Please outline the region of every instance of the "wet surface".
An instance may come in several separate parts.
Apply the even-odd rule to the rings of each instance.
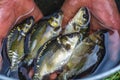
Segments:
[[[106,52],[104,58],[101,63],[100,63],[96,69],[96,70],[91,71],[91,67],[88,71],[93,72],[89,74],[91,75],[89,76],[94,76],[94,75],[102,73],[107,71],[117,66],[118,64],[119,62],[120,64],[120,37],[119,39],[120,35],[116,32],[118,31],[115,31],[114,34],[105,33],[105,44]],[[45,5],[47,4],[40,5],[38,4],[38,5],[40,8],[40,10],[42,6],[43,10],[42,8],[42,11],[44,11],[43,13],[46,15],[53,13],[54,11],[60,9],[60,8],[62,5],[64,1],[65,0],[62,0],[62,2],[59,0],[58,1],[57,3],[56,0],[53,1],[53,0],[46,0],[42,1],[44,0],[38,0],[40,1],[39,3],[46,3],[44,2],[51,3],[48,1],[52,1],[54,2],[48,6],[46,6]],[[3,43],[4,43],[2,49],[3,64],[2,69],[0,72],[0,74],[7,75],[7,72],[9,68],[10,64],[10,62],[7,56],[6,48],[5,44],[6,46],[6,38]],[[18,78],[17,71],[16,72],[12,72],[14,73],[10,75],[13,77]],[[120,13],[120,0],[116,0],[119,11]],[[59,6],[58,7],[54,7],[58,4],[59,2]],[[52,6],[54,8],[48,9],[48,8]],[[38,1],[36,0],[35,0],[36,2]],[[43,6],[45,6],[45,7],[43,8]],[[17,75],[14,75],[15,74]]]
[[[76,77],[77,78],[81,78],[78,76],[82,76],[82,77],[86,75],[88,75],[88,73],[85,73],[88,72],[89,72],[89,77],[90,76],[94,76],[94,75],[102,73],[107,71],[117,66],[120,61],[120,56],[119,58],[120,54],[119,55],[120,51],[120,48],[119,50],[120,46],[120,40],[119,36],[120,37],[117,31],[115,31],[114,34],[105,33],[105,56],[103,55],[104,58],[100,64],[94,65],[91,67],[85,72],[81,74]],[[2,51],[3,61],[3,67],[1,72],[0,73],[0,74],[7,75],[7,72],[9,68],[10,64],[9,60],[7,56],[6,47],[6,40],[5,38]],[[17,71],[16,72],[12,72],[10,76],[16,78],[18,78]],[[22,70],[23,74],[26,75],[27,73],[28,72],[24,72],[27,70]],[[26,78],[28,77],[27,75]]]
[[[1,69],[0,74],[8,75],[7,74],[7,72],[9,68],[10,64],[10,62],[7,55],[6,47],[6,43],[7,39],[6,38],[3,42],[2,51],[1,53],[3,61],[2,70]]]
[[[120,63],[120,53],[119,55],[120,51],[120,44],[119,40],[120,42],[119,34],[116,32],[115,31],[113,35],[107,34],[106,35],[106,53],[105,58],[101,64],[99,65],[101,66],[98,70],[99,74],[100,73],[107,71],[112,68],[116,66],[118,63],[119,61]],[[103,69],[100,69],[101,68]]]
[[[103,73],[110,70],[111,69],[116,67],[120,61],[120,41],[119,43],[120,39],[119,37],[120,37],[118,33],[115,31],[114,34],[111,35],[108,33],[105,34],[105,44],[106,52],[104,58],[100,64],[95,71],[96,72],[92,72],[94,73],[89,76],[92,76]]]

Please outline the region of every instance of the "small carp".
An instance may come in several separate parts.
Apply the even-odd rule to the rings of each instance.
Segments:
[[[33,59],[37,56],[39,48],[42,48],[40,47],[44,45],[42,44],[44,44],[50,39],[54,37],[59,35],[62,29],[61,25],[62,23],[63,15],[62,11],[58,11],[60,12],[57,12],[50,16],[49,18],[42,21],[40,21],[34,25],[35,28],[31,34],[30,32],[31,35],[29,51],[27,55],[23,61],[26,63],[30,63],[27,65],[30,65],[31,64]]]
[[[80,34],[76,32],[77,33],[73,33],[65,35],[60,36],[50,41],[48,41],[48,43],[44,46],[47,47],[40,52],[45,55],[42,55],[44,56],[38,58],[37,65],[37,69],[34,78],[35,80],[38,79],[36,80],[41,80],[44,76],[49,74],[55,71],[60,69],[62,65],[63,66],[69,59],[69,58],[71,55],[76,45],[78,40],[79,40],[80,36]]]
[[[105,54],[100,52],[102,51],[100,50],[104,51],[105,49],[103,44],[104,42],[104,36],[103,31],[98,31],[94,33],[85,38],[82,42],[77,45],[72,54],[70,58],[67,63],[67,64],[64,65],[63,71],[59,77],[60,80],[63,79],[61,80],[66,80],[71,77],[74,76],[79,75],[77,74],[81,73],[86,70],[92,66],[96,63],[98,62],[100,55]],[[91,59],[91,54],[92,56],[92,57]],[[94,55],[94,59],[92,59],[93,58]]]
[[[24,43],[25,37],[27,33],[28,31],[29,33],[29,31],[33,25],[34,24],[34,20],[33,17],[30,17],[28,18],[20,24],[14,27],[10,32],[7,38],[7,50],[8,56],[10,60],[11,63],[10,70],[7,72],[11,71],[16,70],[17,67],[19,62],[20,62],[21,57],[24,55]]]
[[[84,32],[88,30],[88,27],[90,22],[91,16],[88,8],[84,7],[81,7],[74,17],[72,19],[65,28],[64,33],[65,34],[77,32],[81,31],[81,33],[82,31],[84,35]]]
[[[71,24],[76,24],[74,25],[70,25],[69,23],[65,30],[61,36],[57,36],[55,39],[51,40],[50,40],[45,44],[44,45],[42,50],[40,51],[37,64],[37,72],[35,74],[34,79],[39,79],[37,80],[41,79],[40,80],[46,75],[48,75],[53,72],[60,69],[64,64],[66,64],[70,57],[74,49],[77,45],[78,43],[82,41],[85,36],[87,36],[89,28],[89,20],[87,19],[90,19],[90,14],[87,13],[89,13],[87,9],[87,8],[83,7],[85,8],[81,8],[78,12],[76,16],[72,19]],[[80,28],[74,29],[75,26]],[[40,59],[41,54],[45,54],[41,57]],[[83,17],[83,15],[85,16],[87,17]]]

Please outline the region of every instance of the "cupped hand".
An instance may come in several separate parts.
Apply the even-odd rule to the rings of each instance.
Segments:
[[[32,16],[35,18],[35,22],[36,21],[42,17],[43,16],[41,12],[36,5],[35,6],[34,0],[0,0],[0,41],[1,42],[2,42],[3,38],[5,38],[9,30],[17,23],[19,23],[19,22],[27,17]],[[0,47],[1,45],[1,43],[0,43]]]
[[[91,12],[94,17],[92,17],[91,22],[91,29],[94,30],[101,28],[101,26],[108,29],[120,29],[120,15],[117,9],[117,7],[114,0],[83,0],[65,0],[65,1],[62,7],[63,13],[64,13],[63,26],[65,26],[72,17],[73,17],[80,7],[85,6],[89,8]],[[7,0],[1,0],[0,3],[0,34],[0,42],[1,42],[3,38],[7,35],[8,32],[14,25],[27,17],[31,16],[35,16],[34,17],[36,21],[43,17],[42,13],[41,12],[35,4],[33,0],[11,0],[13,1]]]
[[[111,30],[112,29],[120,30],[120,15],[117,9],[117,7],[114,0],[65,0],[65,1],[61,9],[62,9],[63,13],[64,13],[63,26],[65,26],[69,21],[76,13],[79,9],[80,7],[85,6],[89,8],[93,16],[92,15],[91,24],[91,30],[96,30],[102,28],[106,28]],[[34,20],[37,21],[41,18],[43,17],[42,13],[35,4],[33,0],[0,0],[0,42],[3,40],[11,28],[17,23],[18,23],[24,19],[30,16],[32,16],[36,19]],[[1,43],[0,44],[1,47]]]
[[[66,0],[64,4],[63,5],[62,9],[64,13],[65,18],[64,16],[63,26],[65,26],[69,20],[73,17],[80,7],[84,6],[89,8],[89,9],[93,16],[92,15],[91,24],[91,29],[94,30],[101,29],[101,27],[104,28],[110,29],[110,30],[114,29],[119,30],[120,28],[120,15],[118,11],[117,7],[115,3],[115,0]]]
[[[91,21],[90,25],[91,31],[95,31],[96,30],[105,28],[111,30],[118,30],[119,32],[120,28],[120,15],[118,11],[117,7],[115,3],[115,0],[66,0],[62,7],[62,10],[64,14],[63,25],[63,27],[66,26],[66,25],[73,16],[74,18],[74,16],[79,9],[79,8],[83,6],[88,7],[90,11],[92,14]],[[57,72],[55,76],[55,74],[56,73],[54,73],[50,75],[50,78],[53,80],[57,79],[56,78]]]
[[[20,22],[24,19],[30,16],[32,16],[36,19],[34,20],[37,21],[41,18],[42,18],[43,15],[42,14],[38,7],[35,5],[34,0],[0,0],[0,51],[1,49],[2,41],[6,36],[7,34],[14,25]],[[2,67],[2,62],[3,60],[2,61],[1,51],[0,54],[0,71]]]

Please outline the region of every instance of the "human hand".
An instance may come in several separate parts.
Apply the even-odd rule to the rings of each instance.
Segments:
[[[37,21],[41,18],[42,18],[43,15],[42,14],[38,7],[35,5],[34,0],[0,0],[0,51],[1,49],[2,41],[6,36],[10,29],[16,24],[20,22],[24,19],[30,16],[32,16],[36,19],[34,20]],[[0,71],[2,67],[2,60],[3,62],[2,58],[1,53],[0,56]]]
[[[34,0],[0,0],[0,46],[1,48],[1,43],[3,39],[4,38],[5,38],[8,32],[13,26],[21,21],[26,18],[30,16],[33,16],[35,19],[36,22],[38,20],[43,16],[41,12],[36,5],[35,6]]]
[[[115,2],[112,0],[103,0],[105,1],[97,0],[66,0],[62,7],[62,10],[64,14],[63,26],[67,25],[67,24],[69,21],[75,14],[79,9],[80,7],[85,6],[89,8],[92,14],[91,25],[91,30],[94,30],[92,31],[103,28],[111,29],[109,30],[114,29],[119,30],[120,28],[120,16],[117,9]],[[54,73],[50,75],[50,79],[53,80],[57,77],[57,73]]]
[[[89,8],[93,16],[92,15],[91,24],[91,30],[95,30],[103,28],[111,29],[109,30],[114,29],[119,30],[120,28],[120,15],[118,11],[117,7],[115,3],[115,0],[66,0],[64,4],[63,5],[62,9],[64,13],[64,17],[63,26],[65,26],[69,20],[73,17],[80,7],[85,6]]]
[[[116,30],[120,30],[120,15],[117,9],[117,7],[114,0],[66,0],[62,7],[62,10],[64,14],[63,26],[65,26],[69,21],[75,14],[79,9],[80,7],[85,6],[89,8],[92,14],[91,22],[90,26],[91,24],[91,31],[94,31],[98,29],[102,29],[104,28],[112,30],[114,29]],[[57,76],[57,73],[54,73],[50,75],[50,79],[53,80],[55,80]]]
[[[102,27],[100,26],[110,29],[120,29],[120,16],[119,14],[114,0],[103,0],[105,1],[97,0],[65,0],[65,2],[62,7],[63,13],[64,13],[63,26],[65,26],[72,17],[73,17],[80,7],[85,6],[89,8],[91,12],[94,17],[92,17],[91,22],[91,28],[92,30],[96,30],[97,29]],[[27,17],[31,16],[35,16],[34,17],[36,21],[43,17],[43,16],[40,10],[38,9],[33,0],[11,0],[13,1],[5,0],[1,0],[0,3],[0,29],[0,43],[5,36],[6,36],[8,32],[14,25]],[[1,42],[0,45],[1,47]]]
[[[114,29],[120,29],[120,16],[119,14],[115,3],[114,0],[103,0],[105,1],[97,0],[66,0],[61,9],[63,9],[62,10],[64,14],[63,26],[65,26],[69,21],[75,14],[79,9],[80,7],[85,6],[89,8],[93,16],[92,15],[91,24],[91,30],[95,30],[99,29],[103,27],[103,28]],[[17,23],[19,23],[19,22],[27,17],[32,16],[35,18],[35,22],[36,21],[43,17],[42,12],[38,9],[33,0],[11,0],[13,1],[7,0],[1,0],[0,3],[0,29],[0,42],[6,36],[8,32],[12,27],[13,26]],[[100,24],[102,23],[103,25]],[[22,14],[22,18],[21,16]]]

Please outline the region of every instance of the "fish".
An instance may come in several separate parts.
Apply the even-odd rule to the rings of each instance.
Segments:
[[[11,65],[9,70],[8,71],[8,76],[10,72],[13,71],[17,70],[18,65],[21,60],[21,59],[24,54],[25,49],[24,44],[25,37],[28,32],[29,32],[31,28],[34,24],[34,19],[32,16],[28,18],[18,25],[13,28],[10,32],[7,37],[7,51],[8,57],[10,61]]]
[[[54,37],[59,35],[62,29],[61,25],[62,23],[63,16],[63,12],[61,11],[59,11],[51,15],[46,19],[43,19],[37,22],[34,26],[35,27],[30,34],[31,34],[30,36],[29,51],[23,60],[23,65],[24,63],[28,65],[32,64],[33,61],[36,56],[37,56],[39,48],[41,48],[41,46],[43,46],[48,40],[53,38]]]
[[[26,57],[25,58],[22,63],[23,63],[23,65],[27,63],[27,66],[30,66],[33,62],[34,59],[39,58],[45,54],[47,53],[43,51],[47,50],[45,49],[47,48],[48,50],[48,45],[50,45],[51,44],[52,46],[51,41],[53,41],[54,38],[56,43],[57,42],[60,40],[55,40],[61,35],[65,35],[69,35],[69,37],[65,36],[67,37],[64,36],[62,41],[61,44],[65,46],[63,47],[67,48],[65,49],[69,48],[70,45],[66,43],[64,43],[64,39],[65,41],[66,42],[68,41],[69,43],[68,38],[69,40],[71,35],[72,37],[72,32],[73,34],[74,35],[73,31],[72,30],[73,29],[75,28],[73,28],[71,29],[71,33],[69,29],[69,33],[66,33],[64,34],[64,32],[60,34],[61,30],[62,32],[62,26],[61,28],[62,22],[63,16],[64,16],[62,12],[61,11],[57,13],[55,13],[48,18],[46,21],[46,19],[41,22],[39,22],[36,24],[35,25],[35,29],[31,31],[34,31],[29,34],[31,34],[30,45],[30,50]],[[83,36],[87,35],[88,32],[87,32],[89,29],[89,24],[88,26],[89,22],[90,16],[88,9],[84,7],[84,8],[79,11],[77,15],[81,15],[80,16],[73,18],[72,23],[77,24],[78,24],[77,27],[80,26],[78,27],[82,27],[82,29],[77,30],[76,28],[76,33],[74,33],[77,34],[76,37],[75,36],[72,40],[76,39],[75,40],[75,44],[73,41],[74,47],[78,41],[82,40]],[[81,32],[78,30],[83,30],[86,32],[82,32],[82,35]],[[84,18],[86,19],[82,21],[81,19],[85,19]],[[76,27],[72,25],[73,26],[69,25],[72,27]],[[65,32],[67,31],[65,28]],[[81,39],[80,37],[81,35]],[[55,43],[54,45],[56,45]],[[80,24],[82,25],[79,25]]]
[[[92,34],[84,39],[82,39],[84,40],[78,43],[77,41],[80,37],[80,34],[77,32],[74,33],[68,34],[60,36],[61,37],[56,38],[50,42],[46,45],[47,47],[43,52],[44,56],[43,56],[40,58],[38,58],[37,63],[37,68],[35,74],[33,78],[33,80],[41,80],[45,78],[45,77],[50,75],[52,73],[56,71],[62,70],[63,71],[58,79],[62,80],[64,79],[68,80],[66,78],[70,76],[70,78],[73,72],[75,74],[80,67],[86,62],[87,58],[92,52],[96,45],[102,44],[100,43],[104,40],[103,39],[101,35],[101,32],[97,32],[93,34]],[[65,75],[69,74],[68,73],[70,74],[67,76],[63,76]],[[100,48],[103,48],[101,45]],[[69,73],[70,71],[72,73]],[[76,70],[75,72],[73,71]],[[81,65],[80,63],[81,61]],[[88,64],[87,66],[89,66]],[[97,55],[97,52],[96,53]]]
[[[72,53],[72,52],[74,49],[74,48],[76,45],[80,37],[80,34],[76,32],[77,33],[73,33],[60,36],[47,42],[45,46],[47,48],[43,48],[43,50],[41,50],[41,54],[43,54],[41,58],[40,55],[37,59],[37,61],[36,66],[37,66],[35,74],[33,80],[41,80],[43,77],[44,76],[49,74],[57,70],[60,70],[58,69],[62,67],[60,66],[63,66],[66,62],[67,64],[67,62],[69,58]]]
[[[86,7],[81,7],[75,15],[69,22],[65,27],[65,29],[63,33],[64,34],[72,33],[82,31],[80,32],[84,32],[82,33],[85,34],[83,33],[89,29],[88,27],[90,23],[91,17],[91,15],[89,9]]]
[[[66,28],[63,33],[64,34],[62,34],[58,36],[53,38],[43,45],[43,47],[41,51],[40,49],[39,55],[37,57],[36,66],[37,66],[35,74],[33,78],[33,80],[40,80],[44,78],[44,76],[48,75],[53,72],[58,70],[62,68],[61,67],[65,64],[66,64],[75,48],[78,44],[80,42],[84,39],[84,37],[88,35],[89,31],[89,20],[86,20],[91,17],[90,16],[90,14],[87,14],[90,12],[85,12],[83,11],[88,11],[87,8],[83,7],[85,8],[80,8],[80,9],[75,17],[73,17],[72,21],[69,23],[73,23],[77,25],[76,27],[80,27],[76,29],[73,28],[76,26],[68,24]],[[83,17],[83,15],[88,15],[87,17]],[[84,19],[83,21],[80,19]],[[88,18],[86,19],[85,19],[83,18]],[[41,56],[42,53],[42,58]],[[69,28],[71,29],[68,29]],[[84,31],[81,31],[82,30]]]
[[[101,30],[97,31],[91,34],[87,37],[84,39],[83,40],[83,41],[78,44],[74,50],[70,58],[67,63],[63,66],[63,71],[58,78],[60,80],[66,80],[71,77],[76,76],[81,73],[88,69],[100,61],[97,61],[101,59],[100,58],[104,53],[102,52],[105,52],[104,41],[104,31],[99,31]]]
[[[70,57],[74,49],[78,43],[82,41],[84,37],[82,36],[87,36],[88,34],[89,27],[88,24],[81,27],[83,27],[82,29],[79,29],[75,31],[76,30],[69,32],[71,31],[67,30],[69,28],[65,29],[66,34],[65,32],[65,35],[63,32],[63,34],[56,37],[51,40],[50,40],[44,45],[42,50],[41,50],[39,54],[42,54],[42,57],[39,56],[37,60],[37,68],[35,74],[33,78],[33,80],[37,80],[35,79],[39,80],[44,79],[42,78],[46,75],[48,75],[53,72],[60,69],[64,64],[66,64]],[[72,19],[75,19],[71,21],[75,21],[74,23],[79,24],[79,21],[76,21],[74,20],[77,18],[78,20],[80,19],[82,18],[80,16],[79,19],[78,18],[78,17],[75,16],[75,18]],[[80,11],[76,14],[79,15],[77,14],[81,15],[81,12],[85,10],[80,9]],[[73,25],[69,27],[75,27]],[[83,23],[85,24],[84,20]],[[75,29],[73,28],[70,30]],[[84,9],[86,9],[85,7]],[[82,24],[81,22],[80,24]],[[82,26],[78,26],[80,27]]]
[[[101,28],[101,26],[110,30],[114,30],[112,29],[119,30],[120,28],[120,14],[116,5],[115,0],[107,0],[103,1],[99,0],[92,0],[94,1],[88,0],[90,1],[82,0],[76,0],[74,1],[70,0],[68,1],[67,1],[63,4],[62,9],[64,13],[65,18],[63,22],[64,22],[63,24],[65,25],[71,18],[72,17],[73,17],[76,12],[80,7],[85,6],[89,8],[92,14],[95,18],[93,19],[96,19],[97,26],[93,24],[92,30],[93,29],[94,30],[102,29]],[[94,21],[91,21],[91,23],[94,23]],[[102,11],[102,15],[101,13]],[[98,27],[99,25],[100,27]]]

